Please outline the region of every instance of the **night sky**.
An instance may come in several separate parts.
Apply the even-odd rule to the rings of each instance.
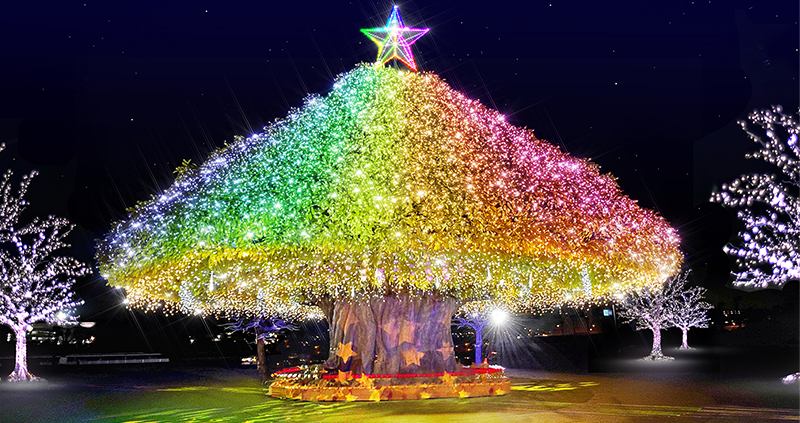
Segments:
[[[78,227],[72,237],[74,254],[93,266],[93,239],[102,237],[114,220],[125,219],[127,208],[172,184],[174,170],[185,158],[200,164],[212,150],[232,141],[234,135],[250,135],[300,105],[305,94],[329,92],[334,77],[361,62],[374,62],[378,48],[358,30],[384,25],[393,3],[348,1],[240,2],[50,2],[2,0],[0,8],[0,136],[9,148],[0,155],[1,169],[40,170],[29,194],[30,216],[54,214],[70,218]],[[397,2],[406,25],[431,28],[413,47],[419,70],[440,74],[455,88],[505,114],[515,124],[535,129],[536,134],[574,155],[589,158],[616,177],[627,194],[664,215],[687,241],[688,261],[718,275],[707,283],[725,284],[728,260],[719,249],[729,236],[730,219],[720,209],[705,204],[713,188],[760,167],[742,157],[755,146],[735,123],[753,109],[781,103],[788,111],[798,108],[798,1],[688,0],[603,2],[548,0],[540,1]],[[83,316],[98,316],[118,299],[97,275],[80,281],[76,289],[86,301]]]

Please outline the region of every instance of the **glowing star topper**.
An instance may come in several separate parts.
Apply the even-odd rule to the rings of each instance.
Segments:
[[[362,34],[363,33],[379,46],[378,58],[378,62],[382,65],[394,58],[399,60],[413,70],[417,70],[416,64],[414,60],[411,45],[428,32],[430,28],[410,28],[405,26],[400,15],[398,7],[395,5],[384,27],[367,29],[361,29]]]

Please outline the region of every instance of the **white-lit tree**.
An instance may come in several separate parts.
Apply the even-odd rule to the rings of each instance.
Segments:
[[[666,280],[662,286],[653,288],[648,287],[637,291],[629,291],[621,302],[621,308],[618,314],[623,323],[634,323],[637,330],[651,330],[653,334],[653,340],[651,353],[642,360],[670,360],[674,358],[663,355],[661,341],[661,330],[671,327],[671,304],[677,295],[675,286],[682,285],[681,279],[685,279],[686,274],[680,274]]]
[[[673,289],[674,297],[668,303],[668,322],[670,326],[679,328],[682,332],[682,343],[679,349],[689,349],[687,338],[688,332],[690,328],[707,328],[710,321],[707,311],[714,306],[702,300],[707,289],[700,287],[686,287],[686,280],[689,272],[674,276],[672,283],[674,284]]]
[[[757,128],[750,127],[743,121],[738,122],[752,140],[760,145],[757,152],[746,154],[746,158],[759,159],[777,167],[781,174],[754,174],[742,175],[731,183],[722,185],[722,190],[713,194],[711,200],[739,210],[737,216],[746,228],[738,234],[738,241],[725,247],[727,253],[736,258],[737,269],[733,285],[752,288],[780,287],[789,280],[800,279],[800,207],[797,190],[800,185],[800,147],[797,142],[800,125],[796,117],[785,113],[780,105],[767,110],[756,110],[747,117]]]
[[[74,298],[71,288],[76,278],[89,272],[83,263],[71,257],[53,255],[54,251],[70,246],[63,241],[74,227],[66,219],[49,216],[44,220],[34,217],[28,224],[20,225],[18,220],[28,204],[24,198],[31,180],[37,173],[33,171],[23,177],[15,193],[11,182],[12,172],[8,169],[0,180],[0,264],[0,323],[11,328],[16,337],[16,353],[14,370],[9,376],[9,381],[20,381],[37,379],[27,370],[26,334],[34,322],[46,322],[54,325],[75,321],[74,308],[82,303]]]
[[[725,247],[725,252],[736,258],[737,269],[733,285],[752,288],[782,287],[787,281],[800,279],[800,204],[797,191],[800,186],[800,147],[798,143],[800,124],[797,117],[784,113],[782,106],[776,105],[767,110],[754,110],[747,118],[758,128],[749,128],[744,120],[739,123],[751,139],[760,145],[757,152],[745,154],[746,158],[760,159],[778,168],[783,175],[767,174],[756,174],[742,175],[730,184],[723,184],[721,192],[712,193],[711,201],[719,202],[728,207],[739,208],[737,216],[746,228],[738,234],[739,240]],[[785,384],[798,380],[798,373],[784,377]]]

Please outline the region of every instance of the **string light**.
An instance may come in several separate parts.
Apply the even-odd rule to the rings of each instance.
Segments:
[[[707,290],[701,287],[695,287],[689,288],[685,286],[686,280],[688,273],[674,279],[674,284],[676,284],[673,290],[675,296],[667,303],[669,318],[668,322],[670,326],[679,328],[682,332],[682,340],[681,349],[690,349],[688,342],[688,331],[692,328],[708,328],[710,321],[707,311],[714,306],[702,300]]]
[[[411,47],[415,42],[429,31],[429,28],[410,28],[405,26],[401,17],[398,6],[395,5],[384,27],[367,29],[361,29],[362,33],[379,46],[377,62],[382,65],[392,59],[398,59],[415,72],[417,68]]]
[[[510,125],[502,115],[452,89],[436,75],[362,65],[336,79],[332,92],[325,97],[310,95],[303,106],[251,138],[239,138],[230,146],[214,152],[202,166],[182,165],[174,184],[160,195],[133,208],[129,220],[117,223],[98,247],[97,259],[101,273],[111,285],[125,288],[132,305],[150,310],[224,312],[264,315],[322,311],[315,307],[327,299],[356,300],[394,294],[449,297],[465,301],[492,298],[516,311],[573,301],[604,300],[621,288],[650,286],[677,272],[681,261],[676,233],[664,219],[624,195],[611,176],[600,174],[598,165],[568,155],[534,137],[532,131]]]
[[[671,327],[674,312],[678,308],[674,307],[674,300],[679,297],[684,286],[687,273],[682,273],[666,280],[662,285],[650,286],[642,289],[628,291],[621,301],[621,308],[618,313],[622,323],[634,323],[637,330],[650,330],[653,334],[651,354],[641,360],[673,360],[675,358],[663,355],[661,340],[661,330]]]
[[[490,366],[483,368],[475,368],[467,367],[458,372],[417,373],[389,374],[348,374],[345,378],[355,380],[365,376],[370,379],[412,378],[438,378],[448,374],[454,377],[465,376],[472,376],[478,374],[504,373],[504,368],[497,366]],[[323,379],[337,379],[339,375],[321,373],[322,369],[314,366],[295,366],[272,373],[272,377],[296,379],[306,378]]]
[[[24,198],[33,177],[37,175],[36,170],[24,176],[15,194],[11,182],[12,170],[7,170],[0,180],[0,191],[2,198],[0,205],[0,242],[4,247],[0,252],[0,323],[12,329],[16,339],[14,371],[9,375],[9,382],[38,379],[27,370],[27,331],[32,330],[32,323],[43,322],[55,325],[73,323],[77,320],[73,310],[83,302],[74,298],[71,289],[77,277],[90,273],[83,263],[71,257],[53,255],[56,251],[70,246],[64,240],[74,227],[67,219],[50,216],[43,220],[35,217],[26,225],[20,224],[19,219],[29,203]],[[2,143],[0,152],[6,147]]]
[[[797,199],[796,189],[800,181],[800,148],[797,143],[800,124],[796,118],[784,113],[781,106],[777,105],[768,110],[755,110],[747,118],[758,127],[759,134],[749,128],[745,121],[738,122],[753,141],[759,144],[759,150],[744,156],[749,159],[759,159],[777,167],[783,173],[780,177],[773,174],[756,174],[742,175],[731,183],[722,185],[722,190],[712,194],[710,201],[721,203],[728,207],[740,209],[736,216],[746,228],[739,232],[737,242],[724,247],[724,252],[736,258],[737,271],[733,285],[749,288],[767,288],[771,286],[783,286],[787,281],[800,278],[800,242],[797,235],[800,230],[800,204]]]
[[[449,397],[462,398],[482,396],[496,396],[508,394],[511,390],[510,381],[505,375],[503,367],[483,365],[463,369],[457,372],[448,372],[403,374],[358,374],[346,372],[329,373],[318,365],[287,368],[272,375],[276,380],[269,386],[269,395],[274,397],[318,401],[369,401],[423,399]]]

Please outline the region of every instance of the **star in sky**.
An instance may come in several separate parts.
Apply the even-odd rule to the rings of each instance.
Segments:
[[[379,46],[378,58],[377,59],[380,64],[384,64],[393,58],[399,60],[414,71],[418,70],[410,46],[428,32],[430,28],[410,28],[405,26],[400,15],[398,7],[395,5],[384,27],[365,29],[360,30],[364,34]]]

